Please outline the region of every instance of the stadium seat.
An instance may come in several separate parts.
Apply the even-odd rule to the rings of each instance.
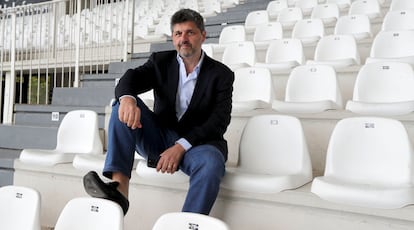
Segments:
[[[342,11],[346,11],[346,12],[348,11],[350,6],[352,2],[352,0],[327,0],[326,3],[333,3],[337,5],[341,12]]]
[[[278,100],[274,100],[272,104],[272,108],[277,111],[287,113],[316,113],[334,109],[342,109],[342,96],[338,85],[336,73],[332,66],[325,65],[304,65],[296,67],[292,70],[289,76],[286,87],[285,99],[284,101]]]
[[[267,68],[251,67],[241,68],[235,70],[235,80],[233,86],[233,112],[240,112],[271,107],[271,102],[274,97],[274,91],[270,72]]]
[[[389,11],[396,11],[403,10],[414,9],[414,1],[410,0],[392,0],[391,2]]]
[[[254,11],[250,11],[246,16],[244,25],[245,27],[246,33],[253,33],[256,28],[256,26],[269,23],[269,18],[268,14],[266,10],[256,10]]]
[[[334,29],[334,34],[337,35],[352,35],[358,41],[364,39],[369,39],[373,37],[372,33],[371,24],[369,19],[368,16],[360,14],[361,15],[346,15],[339,17]]]
[[[366,59],[366,63],[382,61],[392,61],[405,62],[409,63],[414,66],[414,30],[402,30],[400,31],[381,31],[375,36],[370,52],[370,56]]]
[[[302,43],[299,39],[291,38],[293,39],[281,39],[272,41],[269,46],[266,52],[265,63],[260,62],[256,62],[255,67],[259,67],[268,68],[272,74],[277,73],[288,73],[296,66],[304,64],[305,60],[304,52],[303,48]]]
[[[9,230],[40,230],[41,228],[40,220],[41,200],[40,193],[32,188],[13,185],[6,186],[0,187],[0,214],[1,218],[0,225],[0,229]]]
[[[378,0],[356,0],[351,3],[348,13],[348,15],[352,15],[361,14],[367,15],[370,19],[370,20],[377,19],[382,17],[381,8],[381,6]]]
[[[414,30],[414,9],[408,9],[409,10],[388,11],[384,17],[381,29],[384,31],[389,31],[410,30]]]
[[[249,67],[254,66],[254,65],[256,61],[256,49],[254,43],[251,41],[247,41],[243,42],[235,42],[230,44],[225,47],[222,58],[222,63],[223,63],[233,70],[233,71],[239,68],[245,67]]]
[[[339,69],[361,64],[360,57],[355,38],[351,35],[326,35],[320,39],[315,48],[314,60],[308,60],[306,64],[325,64],[332,65],[335,69]]]
[[[227,167],[226,175],[223,178],[221,186],[226,189],[240,191],[259,193],[276,193],[285,190],[297,188],[311,181],[312,179],[312,168],[309,154],[301,123],[298,119],[292,116],[272,114],[266,115],[257,115],[250,118],[244,128],[240,141],[238,166],[234,168]]]
[[[180,170],[179,170],[172,174],[167,173],[157,172],[155,168],[151,168],[147,166],[147,161],[144,159],[139,159],[137,162],[135,171],[138,175],[139,177],[144,179],[148,179],[148,181],[162,183],[177,183],[175,184],[188,183],[189,181],[189,176]]]
[[[162,215],[158,218],[153,226],[152,230],[179,230],[188,229],[199,230],[197,229],[204,230],[230,230],[227,224],[221,220],[217,218],[210,216],[202,214],[186,212],[171,212]]]
[[[268,12],[269,20],[273,21],[276,20],[281,10],[285,8],[288,8],[287,0],[271,0],[273,1],[269,1],[268,6],[267,4],[266,11]]]
[[[227,46],[232,43],[238,42],[242,42],[247,41],[245,27],[242,25],[228,25],[223,28],[220,33],[219,38],[218,44],[212,43],[214,53],[222,53]]]
[[[314,7],[316,7],[318,4],[318,0],[296,0],[294,6],[301,9],[304,16],[310,15]]]
[[[412,66],[406,63],[392,62],[376,62],[363,65],[357,76],[353,93],[353,98],[347,102],[346,109],[355,113],[371,115],[386,116],[407,114],[414,111],[414,72]]]
[[[287,7],[289,8],[285,8],[280,11],[278,16],[277,21],[281,23],[284,29],[292,29],[296,22],[303,19],[303,15],[301,9],[297,7]]]
[[[414,187],[412,177],[414,168],[412,158],[413,154],[412,145],[404,125],[399,121],[394,119],[374,117],[354,117],[340,120],[335,127],[330,138],[327,151],[325,172],[323,176],[314,178],[312,183],[311,192],[328,201],[350,205],[373,208],[389,209],[402,207],[414,203]]]
[[[91,230],[123,230],[124,220],[124,215],[121,207],[115,202],[105,199],[86,197],[77,197],[68,202],[60,213],[56,224],[54,230],[84,230],[86,229]]]
[[[267,49],[270,43],[271,42],[278,39],[282,39],[283,37],[283,30],[282,25],[278,22],[271,22],[266,24],[262,24],[257,26],[253,35],[253,41],[255,45],[256,49]]]
[[[62,120],[57,133],[57,143],[55,149],[23,149],[19,158],[21,162],[46,166],[52,166],[61,163],[72,163],[73,160],[76,154],[103,154],[103,145],[99,133],[98,120],[98,116],[96,112],[88,110],[74,110],[67,113]]]
[[[316,46],[317,42],[325,35],[325,27],[322,20],[317,18],[313,19],[304,19],[297,22],[296,23],[293,28],[292,33],[292,38],[296,38],[301,40],[303,46]]]
[[[336,22],[339,17],[340,12],[339,11],[339,7],[334,3],[329,3],[325,4],[320,4],[314,7],[312,11],[311,16],[312,20],[317,18],[322,20],[325,26],[335,25]]]

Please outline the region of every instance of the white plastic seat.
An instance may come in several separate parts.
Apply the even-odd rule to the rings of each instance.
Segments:
[[[410,0],[392,0],[391,2],[389,11],[394,11],[403,10],[414,9],[414,1]]]
[[[264,63],[256,62],[255,67],[261,67],[268,68],[272,74],[277,73],[287,73],[291,71],[296,66],[304,64],[305,60],[304,50],[302,44],[302,42],[298,39],[293,38],[291,39],[283,39],[272,41],[269,46],[266,53],[265,61]]]
[[[196,213],[184,212],[173,212],[164,214],[158,218],[153,226],[152,230],[175,230],[192,229],[197,230],[195,229],[206,230],[229,230],[228,225],[223,221],[217,218],[210,216]]]
[[[23,149],[20,155],[20,161],[27,163],[48,166],[52,166],[61,163],[71,163],[76,154],[103,154],[103,145],[99,133],[98,120],[98,116],[96,112],[88,110],[75,110],[67,113],[62,120],[57,133],[57,143],[55,149]]]
[[[333,3],[337,5],[341,12],[342,11],[347,11],[349,8],[352,2],[352,0],[327,0],[326,3]]]
[[[235,80],[233,86],[233,112],[237,111],[238,112],[247,111],[256,109],[269,108],[271,107],[271,102],[274,97],[274,91],[270,71],[266,68],[250,67],[245,68],[240,68],[235,71]]]
[[[246,33],[253,33],[257,25],[265,24],[269,23],[269,18],[268,14],[266,10],[256,10],[254,11],[250,11],[246,16],[244,25],[246,30]]]
[[[333,67],[326,65],[304,65],[296,67],[292,70],[289,76],[286,87],[285,99],[284,101],[278,100],[274,100],[272,104],[272,108],[277,111],[287,113],[316,113],[334,109],[342,109],[342,96],[338,85],[336,73]]]
[[[384,17],[381,29],[384,31],[389,31],[410,30],[414,30],[414,9],[408,9],[409,10],[388,11]]]
[[[0,187],[0,214],[1,218],[0,225],[0,229],[9,230],[40,230],[41,228],[40,220],[41,198],[39,192],[31,188],[19,186],[11,185]]]
[[[412,66],[406,63],[392,62],[376,62],[363,65],[357,76],[353,93],[353,98],[347,102],[346,109],[355,113],[373,115],[379,115],[383,116],[408,114],[414,111],[414,72]]]
[[[226,46],[224,50],[222,58],[222,62],[234,71],[235,70],[239,68],[254,66],[254,65],[256,61],[256,51],[254,43],[251,41],[247,41],[243,42],[238,42],[232,43]]]
[[[414,66],[414,30],[402,30],[400,31],[380,31],[375,37],[371,47],[370,56],[366,59],[366,63],[382,61],[392,61],[405,62],[409,63]]]
[[[144,179],[147,179],[152,182],[165,183],[188,183],[189,181],[189,176],[180,170],[177,171],[172,174],[167,173],[157,172],[155,168],[151,168],[147,166],[147,161],[144,159],[142,159],[137,161],[136,169],[135,171],[138,175],[140,177]]]
[[[311,16],[312,20],[317,18],[322,20],[325,26],[334,25],[339,17],[340,12],[339,11],[339,7],[334,3],[328,3],[324,4],[320,4],[314,7],[312,11]]]
[[[242,25],[228,25],[230,26],[225,26],[221,31],[219,37],[219,44],[226,44],[236,42],[241,42],[246,41],[246,34],[245,27]]]
[[[322,20],[320,19],[314,18],[316,19],[304,19],[297,22],[293,28],[292,33],[292,38],[296,38],[301,40],[302,44],[305,46],[312,46],[316,45],[319,40],[325,35],[325,27]]]
[[[359,15],[346,15],[339,17],[334,29],[334,34],[337,35],[352,35],[357,41],[359,40],[372,38],[372,33],[371,24],[369,19],[367,15],[363,15],[361,14]]]
[[[270,22],[272,23],[262,24],[257,26],[253,35],[253,41],[257,50],[262,48],[267,49],[269,44],[273,41],[278,39],[282,39],[283,37],[283,30],[282,25],[278,22]]]
[[[104,167],[106,156],[106,154],[80,154],[75,156],[72,163],[74,167],[75,168],[79,170],[88,171],[93,171],[102,172]]]
[[[381,10],[381,6],[378,0],[356,0],[351,3],[348,13],[350,15],[362,14],[367,15],[370,19],[370,20],[383,17],[382,16]]]
[[[268,12],[269,20],[276,20],[281,10],[285,8],[288,8],[287,0],[271,0],[273,1],[269,1],[268,5],[267,3],[266,11]]]
[[[315,49],[314,60],[308,60],[306,64],[325,64],[332,65],[335,69],[344,68],[360,64],[360,57],[355,38],[351,35],[326,35],[319,40]]]
[[[121,207],[116,203],[112,201],[104,199],[88,197],[80,197],[70,200],[64,207],[59,216],[56,224],[54,230],[82,230],[86,229],[91,230],[123,230],[124,220],[124,215]]]
[[[277,21],[281,23],[284,29],[294,28],[293,27],[296,22],[303,19],[303,14],[300,8],[296,7],[287,7],[289,8],[285,8],[280,11],[278,16]]]
[[[333,131],[328,145],[325,171],[323,176],[314,178],[311,191],[323,199],[333,202],[364,207],[389,209],[402,207],[414,203],[414,189],[412,177],[413,173],[413,152],[411,143],[405,127],[400,121],[392,119],[375,117],[354,117],[344,119],[338,122]]]
[[[266,115],[257,115],[250,118],[245,126],[240,140],[239,155],[239,165],[235,168],[228,167],[221,184],[222,187],[231,190],[259,193],[276,193],[285,190],[297,188],[311,181],[312,179],[312,167],[306,141],[301,123],[298,119],[292,116],[272,114]]]
[[[318,0],[296,0],[295,3],[295,7],[301,8],[303,15],[310,15],[314,7],[318,5]]]
[[[214,54],[215,53],[222,53],[226,47],[230,44],[237,42],[242,42],[247,41],[246,35],[246,31],[244,25],[228,25],[223,28],[220,33],[219,38],[218,44],[214,43],[215,44],[212,44]]]

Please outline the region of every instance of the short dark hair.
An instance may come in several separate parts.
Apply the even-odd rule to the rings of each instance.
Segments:
[[[171,19],[171,31],[173,31],[173,26],[176,24],[185,22],[189,21],[194,22],[201,32],[205,31],[204,20],[202,16],[197,12],[191,9],[181,9],[174,13],[174,14]]]

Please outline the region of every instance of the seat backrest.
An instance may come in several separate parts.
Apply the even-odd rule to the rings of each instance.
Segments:
[[[221,220],[217,218],[210,216],[196,213],[184,212],[173,212],[164,214],[157,219],[152,229],[153,230],[181,230],[186,229],[215,230],[230,230],[227,224]]]
[[[315,55],[314,59],[317,61],[329,61],[345,59],[353,59],[358,65],[360,62],[360,57],[355,38],[351,35],[328,35],[321,38],[318,43],[315,49]]]
[[[9,230],[41,230],[40,219],[40,212],[41,200],[39,192],[31,188],[11,185],[7,186],[0,187],[0,214],[1,218],[0,225],[0,229]]]
[[[295,38],[300,39],[305,43],[309,40],[313,41],[317,41],[322,37],[325,35],[325,28],[322,20],[317,18],[313,19],[304,19],[297,22],[295,24],[292,31],[292,38]]]
[[[64,207],[59,216],[54,230],[86,230],[84,229],[93,230],[122,230],[124,218],[123,212],[120,206],[114,202],[104,199],[88,197],[80,197],[70,200]]]
[[[339,8],[340,9],[348,9],[350,6],[352,2],[352,0],[327,0],[326,3],[332,3],[336,4]]]
[[[245,27],[242,25],[231,25],[224,27],[220,33],[219,38],[219,44],[224,44],[236,42],[241,42],[246,41],[246,36]]]
[[[312,12],[313,8],[317,6],[318,4],[318,0],[296,0],[294,6],[299,8],[301,9],[303,14],[308,14]]]
[[[356,183],[371,184],[376,184],[390,186],[400,184],[412,184],[412,178],[413,150],[407,132],[404,126],[400,121],[388,118],[370,117],[355,117],[351,118],[345,118],[337,123],[332,133],[328,146],[325,172],[325,176],[330,176],[338,178],[345,181],[351,181]]]
[[[253,11],[250,11],[247,15],[245,19],[245,23],[244,24],[246,28],[253,28],[261,24],[265,24],[269,23],[269,19],[268,12],[265,10],[257,10]]]
[[[414,74],[413,69],[410,64],[398,62],[374,62],[363,65],[359,71],[356,79],[353,94],[353,101],[374,102],[395,102],[410,101],[414,100]]]
[[[254,43],[250,41],[245,41],[247,42],[235,42],[228,45],[224,50],[222,58],[222,62],[230,67],[234,65],[246,64],[247,65],[252,66],[255,64],[256,60],[256,51]]]
[[[96,112],[89,110],[74,110],[67,113],[62,120],[60,125],[58,129],[57,138],[57,142],[56,149],[62,152],[69,153],[90,153],[103,154],[103,146],[100,137],[99,133],[98,120],[98,116]]]
[[[370,53],[370,57],[379,58],[391,58],[414,57],[414,31],[408,30],[403,30],[399,31],[380,31],[375,37],[371,49]]]
[[[289,7],[287,8],[281,9],[278,16],[277,21],[281,23],[283,27],[284,26],[288,26],[292,25],[292,26],[298,21],[303,19],[303,14],[300,8],[296,7]]]
[[[271,42],[267,50],[265,60],[266,63],[274,63],[290,61],[295,61],[300,64],[303,64],[305,61],[304,51],[301,40],[294,38],[290,39],[282,39],[276,40]]]
[[[294,68],[291,72],[288,79],[286,87],[286,91],[285,100],[289,102],[311,102],[316,101],[329,100],[338,104],[342,106],[342,99],[337,80],[337,76],[334,68],[328,65],[303,65]]]
[[[390,9],[389,11],[406,10],[410,9],[414,9],[414,1],[410,0],[392,0],[391,4],[390,5]]]
[[[313,19],[317,18],[321,19],[324,23],[324,24],[328,24],[335,23],[336,21],[339,17],[339,7],[334,3],[328,3],[324,4],[320,4],[314,7],[311,14],[311,18]]]
[[[273,99],[274,95],[274,90],[272,82],[271,75],[270,71],[267,68],[251,67],[235,69],[235,80],[233,84],[233,102],[242,102],[246,101],[259,100],[270,104]]]
[[[366,15],[371,19],[379,17],[381,17],[381,6],[378,0],[356,0],[351,3],[348,13],[349,15],[362,14]]]
[[[239,151],[240,155],[239,162],[239,167],[251,171],[261,174],[277,174],[281,175],[292,174],[296,174],[305,170],[311,170],[308,150],[301,123],[298,119],[292,116],[272,114],[266,115],[258,115],[250,118],[244,128],[240,141]]]
[[[267,42],[278,39],[282,39],[283,37],[283,30],[282,25],[278,22],[273,22],[265,24],[257,25],[253,35],[253,41],[254,43]]]
[[[361,14],[359,15],[346,15],[339,17],[334,29],[334,34],[337,35],[353,35],[356,40],[358,40],[372,37],[372,33],[371,24],[369,19],[367,15],[363,15]]]
[[[382,27],[381,29],[387,31],[409,30],[414,30],[414,9],[407,9],[409,10],[388,11],[385,16],[383,20]]]
[[[266,11],[268,12],[269,18],[270,19],[277,19],[277,17],[280,11],[285,8],[288,8],[288,5],[287,0],[271,0],[273,1],[269,1],[268,5],[267,3]]]

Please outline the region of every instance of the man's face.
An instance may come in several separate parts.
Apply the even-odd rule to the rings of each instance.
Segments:
[[[201,32],[194,22],[188,21],[189,22],[178,23],[173,26],[172,37],[173,44],[178,52],[182,58],[189,58],[195,55],[200,55],[202,43],[205,41],[206,35],[205,31]]]

